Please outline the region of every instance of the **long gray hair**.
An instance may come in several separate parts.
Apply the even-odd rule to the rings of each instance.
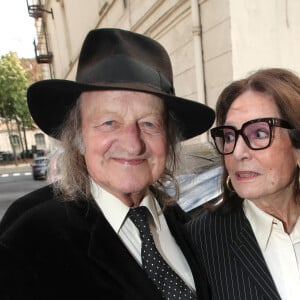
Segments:
[[[76,103],[70,110],[68,116],[59,131],[59,136],[60,140],[58,146],[59,151],[55,151],[51,156],[50,171],[54,180],[53,184],[55,192],[63,197],[67,201],[72,201],[78,199],[91,199],[90,179],[84,157],[85,146],[82,137],[81,114],[81,98],[79,97]],[[150,190],[155,194],[159,193],[163,205],[167,205],[173,203],[178,199],[179,189],[178,183],[174,175],[179,162],[179,155],[181,135],[173,113],[165,107],[166,116],[167,142],[168,147],[167,152],[168,157],[167,164],[161,177],[154,183],[150,186]],[[167,187],[171,186],[172,196],[167,191]]]

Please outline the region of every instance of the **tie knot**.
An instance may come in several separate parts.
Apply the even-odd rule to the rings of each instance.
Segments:
[[[144,206],[140,206],[140,207],[130,209],[128,216],[138,229],[142,235],[143,234],[148,233],[150,230],[148,220],[148,213],[149,213],[148,209]]]

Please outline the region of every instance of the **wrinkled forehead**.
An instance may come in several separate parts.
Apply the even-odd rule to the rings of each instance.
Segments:
[[[125,90],[102,90],[100,91],[91,91],[82,93],[80,97],[80,103],[81,111],[83,115],[87,114],[93,114],[98,113],[109,112],[119,114],[133,113],[138,114],[153,114],[157,115],[164,116],[165,112],[165,104],[162,98],[152,94],[148,93]]]

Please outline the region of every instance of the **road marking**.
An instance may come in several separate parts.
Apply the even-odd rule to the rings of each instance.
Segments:
[[[5,178],[3,177],[16,176],[14,177],[23,175],[26,176],[30,176],[33,174],[30,172],[26,172],[22,173],[10,173],[0,174],[0,177]]]

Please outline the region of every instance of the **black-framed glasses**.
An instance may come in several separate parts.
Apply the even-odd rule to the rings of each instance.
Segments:
[[[216,148],[220,154],[224,155],[233,154],[239,135],[242,136],[246,144],[250,149],[255,150],[260,150],[269,147],[272,141],[273,133],[272,129],[274,126],[289,129],[294,129],[287,121],[277,118],[259,118],[261,119],[256,119],[245,122],[239,130],[232,126],[226,126],[226,125],[213,128],[210,132],[215,144]]]

